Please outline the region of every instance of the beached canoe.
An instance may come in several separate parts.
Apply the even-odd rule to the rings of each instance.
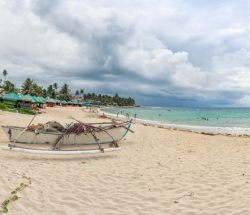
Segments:
[[[130,130],[131,122],[125,122],[118,124],[104,124],[100,123],[96,125],[101,128],[100,130],[95,132],[94,136],[90,133],[73,134],[65,135],[64,136],[62,132],[56,131],[51,132],[47,131],[38,132],[30,130],[25,130],[25,127],[7,126],[2,126],[2,128],[9,138],[10,142],[25,144],[49,144],[54,145],[57,141],[59,137],[60,141],[60,145],[86,145],[103,144],[107,144],[119,141],[126,136],[127,132]]]

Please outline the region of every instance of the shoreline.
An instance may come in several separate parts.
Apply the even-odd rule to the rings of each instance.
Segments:
[[[188,132],[192,132],[200,134],[209,135],[217,135],[245,137],[250,137],[250,128],[236,127],[224,127],[200,126],[180,124],[173,124],[165,123],[157,121],[138,118],[131,117],[127,118],[126,116],[122,115],[117,116],[116,114],[109,113],[104,110],[109,109],[107,106],[107,108],[103,108],[99,109],[96,113],[99,115],[103,115],[104,114],[109,117],[113,119],[131,119],[136,123],[141,124],[145,126],[149,126],[167,129],[172,130],[184,131]]]

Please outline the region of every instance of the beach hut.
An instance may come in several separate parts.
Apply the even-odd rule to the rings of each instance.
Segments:
[[[19,95],[15,93],[6,93],[5,95],[4,93],[1,97],[1,99],[3,102],[4,103],[9,106],[17,106],[17,104],[21,99]]]
[[[55,99],[49,98],[51,99],[47,99],[46,102],[47,107],[52,107],[56,106],[56,102]]]
[[[81,105],[82,106],[88,107],[92,107],[92,102],[82,102]]]
[[[39,100],[34,96],[28,94],[26,95],[22,95],[21,97],[21,101],[19,103],[20,106],[26,108],[33,109],[37,107],[39,103]]]
[[[61,106],[62,104],[62,100],[58,99],[54,99],[56,103],[56,105]]]
[[[102,105],[102,102],[100,101],[95,101],[91,104],[94,106],[98,106]]]
[[[75,99],[71,101],[71,104],[74,106],[80,106],[82,105],[78,102],[79,101]]]
[[[61,105],[63,106],[67,106],[68,104],[68,102],[64,100],[61,100]]]
[[[37,101],[38,99],[38,104],[40,108],[45,108],[46,103],[46,99],[42,97],[36,97]]]
[[[73,106],[73,105],[72,101],[67,101],[67,105],[69,106]]]

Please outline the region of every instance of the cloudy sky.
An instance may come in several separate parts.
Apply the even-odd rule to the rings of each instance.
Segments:
[[[72,89],[83,88],[87,92],[105,93],[112,94],[117,93],[124,96],[133,96],[140,105],[221,106],[250,106],[250,1],[246,0],[141,0],[121,0],[117,1],[101,0],[0,0],[0,70],[6,69],[9,73],[8,79],[20,86],[21,82],[28,76],[44,86],[56,81],[60,85],[65,82],[71,85]]]

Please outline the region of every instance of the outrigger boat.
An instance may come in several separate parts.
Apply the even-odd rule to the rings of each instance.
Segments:
[[[44,125],[35,127],[29,124],[27,127],[7,126],[2,126],[2,128],[8,136],[10,142],[8,147],[1,147],[4,149],[31,153],[48,154],[89,154],[101,152],[107,152],[121,150],[117,143],[125,137],[129,130],[130,131],[132,121],[118,122],[88,123],[84,123],[77,121],[76,123],[72,123],[66,126],[65,128],[56,122],[52,122],[55,126],[52,128],[47,128]]]

